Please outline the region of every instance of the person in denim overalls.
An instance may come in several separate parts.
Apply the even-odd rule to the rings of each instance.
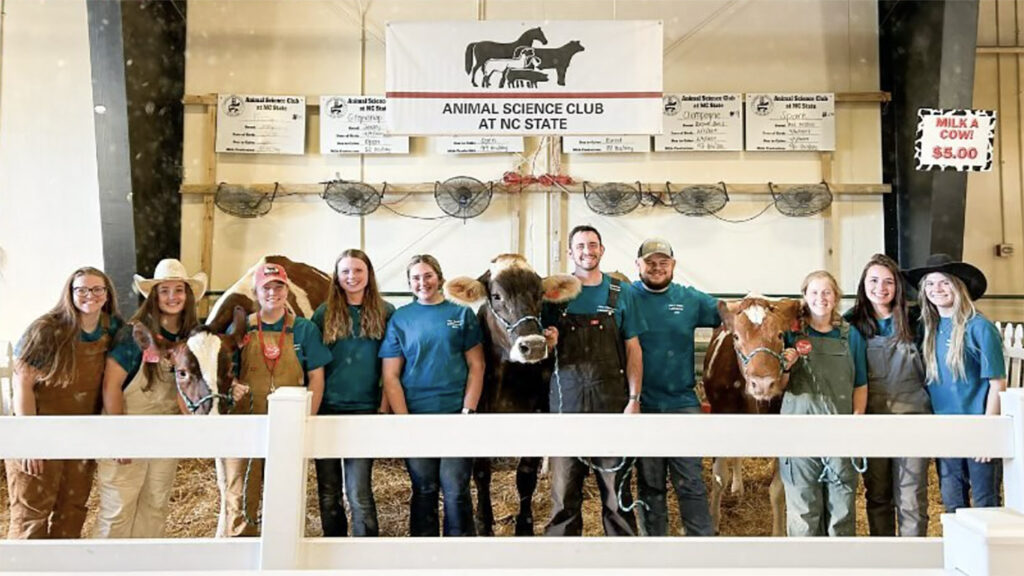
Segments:
[[[908,314],[903,282],[897,262],[883,254],[875,254],[865,266],[858,287],[855,304],[845,317],[867,338],[868,395],[867,414],[932,414],[931,403],[925,390],[923,365],[914,340],[913,328]],[[869,531],[872,536],[896,536],[898,531],[900,536],[926,536],[928,528],[928,474],[929,458],[871,458],[863,475]]]
[[[926,370],[927,389],[935,414],[999,415],[1000,411],[999,393],[1006,390],[1006,376],[1002,340],[995,325],[976,310],[974,302],[986,292],[987,280],[979,269],[967,263],[955,261],[947,254],[934,254],[928,258],[925,266],[905,272],[907,279],[918,286],[921,306],[921,322],[923,327],[922,352]],[[947,513],[972,505],[980,507],[999,507],[1001,501],[999,487],[1000,463],[980,456],[976,458],[938,458],[937,464],[942,500]]]
[[[867,400],[866,345],[860,333],[841,318],[835,308],[841,295],[833,275],[825,271],[816,271],[806,276],[801,290],[804,296],[804,313],[800,331],[787,333],[784,355],[786,362],[784,382],[788,382],[781,409],[781,414],[819,415],[840,414],[864,414]],[[856,532],[855,502],[858,474],[851,457],[827,457],[798,458],[780,457],[780,473],[785,490],[787,513],[787,532],[789,536],[854,536]]]
[[[94,415],[100,412],[100,394],[107,353],[121,322],[117,316],[116,295],[110,279],[98,269],[87,267],[74,271],[66,281],[59,304],[31,324],[15,348],[14,411],[16,417]],[[95,464],[93,460],[10,459],[5,461],[10,507],[9,539],[80,538],[87,512],[86,503],[92,486]]]

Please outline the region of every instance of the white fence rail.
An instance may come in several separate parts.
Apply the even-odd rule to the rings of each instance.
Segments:
[[[259,539],[0,541],[0,571],[139,571],[308,569],[391,570],[482,570],[498,568],[528,572],[544,569],[612,570],[671,569],[827,570],[920,571],[937,574],[959,565],[956,558],[978,558],[976,538],[944,539],[849,538],[841,539],[733,538],[690,539],[680,538],[400,538],[356,539],[304,538],[305,460],[314,457],[399,457],[557,455],[819,456],[985,456],[1004,459],[1007,516],[999,520],[1003,529],[1017,518],[1024,524],[1024,389],[1004,393],[1002,417],[849,416],[489,415],[461,416],[353,416],[307,417],[308,396],[300,389],[281,389],[271,397],[269,416],[197,417],[74,417],[0,418],[0,458],[214,457],[219,456],[265,457],[264,532]],[[947,524],[973,511],[943,516]]]
[[[1024,325],[1008,323],[1004,325],[996,323],[1003,336],[1004,352],[1008,382],[1008,388],[1018,388],[1024,386]]]

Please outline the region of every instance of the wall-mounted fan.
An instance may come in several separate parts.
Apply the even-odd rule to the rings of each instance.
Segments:
[[[700,184],[687,186],[677,191],[672,190],[670,183],[666,181],[666,190],[671,201],[671,205],[680,213],[689,216],[701,216],[714,214],[720,211],[730,200],[724,183],[712,184]]]
[[[243,185],[220,183],[217,188],[214,200],[215,205],[225,213],[241,218],[253,218],[266,215],[271,209],[279,189],[279,185],[275,182],[275,188],[271,194],[257,192]]]
[[[831,205],[833,198],[831,191],[825,182],[814,184],[804,184],[793,186],[778,192],[770,181],[768,185],[772,194],[777,210],[784,215],[794,217],[801,217],[810,216],[821,212]]]
[[[364,216],[372,213],[380,207],[382,194],[366,183],[340,180],[333,180],[326,183],[322,197],[333,210],[342,214],[354,216]]]
[[[588,188],[588,183],[584,181],[583,186],[585,200],[589,208],[596,213],[608,216],[618,216],[630,213],[640,205],[642,197],[641,186],[639,182],[634,185],[616,182],[602,184],[592,188]]]
[[[483,213],[489,206],[493,193],[493,183],[486,184],[474,178],[466,176],[458,176],[448,179],[443,182],[436,182],[434,194],[435,200],[439,208],[447,215],[464,220],[476,217]]]

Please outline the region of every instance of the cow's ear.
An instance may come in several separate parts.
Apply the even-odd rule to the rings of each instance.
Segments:
[[[155,339],[150,329],[141,322],[134,322],[132,325],[132,336],[140,350],[146,351],[155,346]]]
[[[234,306],[233,316],[230,333],[230,339],[235,348],[241,348],[247,333],[247,314],[245,309],[241,306]]]
[[[740,303],[739,301],[731,301],[719,300],[717,305],[719,314],[722,320],[723,325],[728,331],[732,332],[734,329],[734,319]]]
[[[795,331],[799,329],[799,321],[803,304],[802,300],[796,299],[785,299],[780,301],[777,305],[782,317],[782,324],[787,330]]]
[[[481,275],[476,280],[483,285],[485,290],[485,294],[487,294],[489,289],[489,285],[491,277],[491,273],[490,268]]]
[[[547,302],[558,303],[562,303],[576,298],[582,290],[582,285],[580,280],[576,276],[568,274],[555,274],[542,279],[543,296],[543,300]]]
[[[470,306],[486,298],[487,291],[483,283],[477,280],[465,276],[461,276],[449,280],[445,282],[443,290],[447,299],[461,305]]]

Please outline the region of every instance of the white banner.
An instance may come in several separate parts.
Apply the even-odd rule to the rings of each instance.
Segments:
[[[988,171],[992,169],[994,135],[996,126],[996,112],[989,110],[954,109],[948,110],[923,108],[918,111],[919,118],[915,148],[916,170]]]
[[[661,21],[448,21],[389,22],[386,33],[388,125],[391,134],[422,135],[474,134],[501,135],[547,134],[656,134],[661,132],[662,62],[663,38]]]
[[[384,118],[387,105],[386,98],[379,96],[341,95],[322,95],[320,99],[320,154],[407,154],[409,149],[409,137],[389,136],[385,134]]]
[[[746,151],[804,151],[835,150],[835,99],[833,93],[775,93],[771,94],[746,94]]]
[[[304,155],[305,131],[305,96],[243,95],[218,95],[218,109],[215,151],[219,153],[251,153]]]

